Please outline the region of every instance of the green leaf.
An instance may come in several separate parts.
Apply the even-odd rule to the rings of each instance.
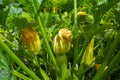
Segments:
[[[21,0],[17,0],[22,6],[23,4],[23,9],[28,12],[30,13],[33,14],[34,10],[34,8],[33,7],[36,7],[37,11],[41,8],[40,7],[42,0]],[[34,1],[35,5],[36,6],[33,6],[33,1]],[[34,15],[32,15],[32,16],[33,16]]]
[[[14,76],[12,76],[10,71],[10,67],[8,63],[9,63],[6,58],[3,54],[3,53],[0,49],[0,79],[3,80],[9,80],[7,79],[11,80],[12,77],[14,80],[15,80]],[[1,46],[0,48],[1,50]],[[4,52],[4,54],[5,54],[5,53]]]
[[[37,25],[37,24],[33,18],[28,14],[25,12],[21,12],[21,14],[22,16],[15,17],[13,20],[13,24],[18,28],[21,29],[27,27],[36,27]]]
[[[103,15],[109,10],[111,9],[109,8],[111,8],[119,2],[120,2],[119,0],[108,0],[100,5],[95,5],[98,3],[94,0],[92,4],[93,5],[92,10],[94,17],[94,23],[99,23]]]

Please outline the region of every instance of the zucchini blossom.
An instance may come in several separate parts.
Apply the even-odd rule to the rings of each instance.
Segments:
[[[65,28],[61,29],[60,30],[58,33],[57,35],[56,33],[56,35],[53,42],[53,49],[55,53],[56,54],[61,55],[67,53],[70,49],[71,43],[73,36],[71,31]]]

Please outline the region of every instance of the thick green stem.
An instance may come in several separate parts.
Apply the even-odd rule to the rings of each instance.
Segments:
[[[52,61],[58,71],[58,67],[57,67],[55,58],[49,44],[47,39],[47,35],[43,27],[39,16],[37,17],[38,21],[41,31],[42,34],[45,42],[46,47],[48,50],[48,52],[52,60]]]
[[[77,29],[77,0],[74,0],[74,21],[75,29]]]
[[[81,64],[78,69],[78,70],[76,74],[79,80],[82,80],[83,76],[84,78],[85,70],[83,64]]]
[[[14,47],[18,47],[17,46],[4,37],[1,33],[0,36],[2,39],[3,40],[4,40],[9,44]]]
[[[57,77],[58,79],[56,80],[62,79],[60,80],[65,80],[67,71],[67,58],[65,54],[63,55],[56,55],[56,61],[59,68],[59,71],[57,71]]]
[[[44,28],[43,27],[41,20],[39,15],[37,15],[37,19],[39,26],[40,29],[45,43],[46,47],[48,51],[48,53],[50,56],[52,61],[55,66],[55,67],[58,71],[58,67],[57,67],[55,58],[49,44],[47,38],[47,34]],[[37,14],[37,10],[35,6],[34,0],[32,0],[33,4],[32,6],[34,10],[34,13]]]
[[[26,73],[28,73],[29,76],[34,80],[39,80],[41,79],[37,77],[34,73],[35,72],[33,72],[20,60],[8,47],[0,38],[0,45],[3,49],[4,47],[4,49],[9,56],[23,69]]]
[[[119,57],[120,59],[120,50],[117,54],[112,60],[108,66],[108,67],[103,74],[103,75],[100,80],[107,80],[107,78],[110,74],[111,72],[120,62]]]
[[[78,35],[77,37],[78,33],[78,29],[77,16],[77,0],[74,0],[74,24],[75,28],[74,33],[75,37],[74,44],[75,44],[74,51],[74,59],[75,61],[78,54]]]
[[[22,79],[27,80],[31,80],[33,79],[29,78],[26,76],[20,73],[15,70],[11,73],[14,75]]]
[[[103,70],[104,72],[106,65],[107,67],[108,62],[113,58],[111,56],[113,52],[117,46],[120,41],[119,42],[120,36],[120,31],[119,31],[116,38],[110,47],[110,49],[107,55],[102,64],[100,68],[94,77],[93,80],[100,80],[100,79],[102,76]]]

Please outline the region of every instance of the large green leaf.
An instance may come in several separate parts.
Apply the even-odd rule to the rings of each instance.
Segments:
[[[34,8],[38,9],[36,10],[39,11],[42,0],[15,0],[17,1],[21,4],[24,10],[32,14],[36,13],[34,12]],[[33,4],[33,2],[34,2],[34,3]]]
[[[0,80],[15,80],[15,77],[11,75],[11,71],[10,71],[10,68],[8,63],[9,63],[5,56],[3,55],[3,52],[0,50]],[[1,48],[0,48],[1,49]],[[5,53],[4,54],[5,54]]]
[[[115,5],[120,2],[119,0],[107,0],[107,1],[103,3],[102,1],[101,4],[98,4],[101,2],[98,2],[94,0],[92,2],[93,8],[92,6],[92,10],[94,17],[94,23],[99,23],[103,15]]]

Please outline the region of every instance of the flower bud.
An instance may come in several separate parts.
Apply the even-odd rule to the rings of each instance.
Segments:
[[[24,44],[29,50],[35,54],[39,54],[38,53],[40,49],[40,40],[37,32],[30,28],[24,28],[26,29],[22,29],[22,32],[21,39]]]
[[[95,57],[94,59],[93,54],[94,44],[94,40],[93,37],[90,43],[87,47],[83,55],[81,63],[86,65],[87,66],[92,66],[94,62]]]
[[[81,11],[76,14],[79,16],[86,16],[88,14],[85,12],[81,12]]]
[[[55,37],[53,43],[53,49],[55,53],[61,55],[66,53],[70,50],[71,42],[73,36],[71,31],[65,28],[64,28],[62,29],[61,29]]]

